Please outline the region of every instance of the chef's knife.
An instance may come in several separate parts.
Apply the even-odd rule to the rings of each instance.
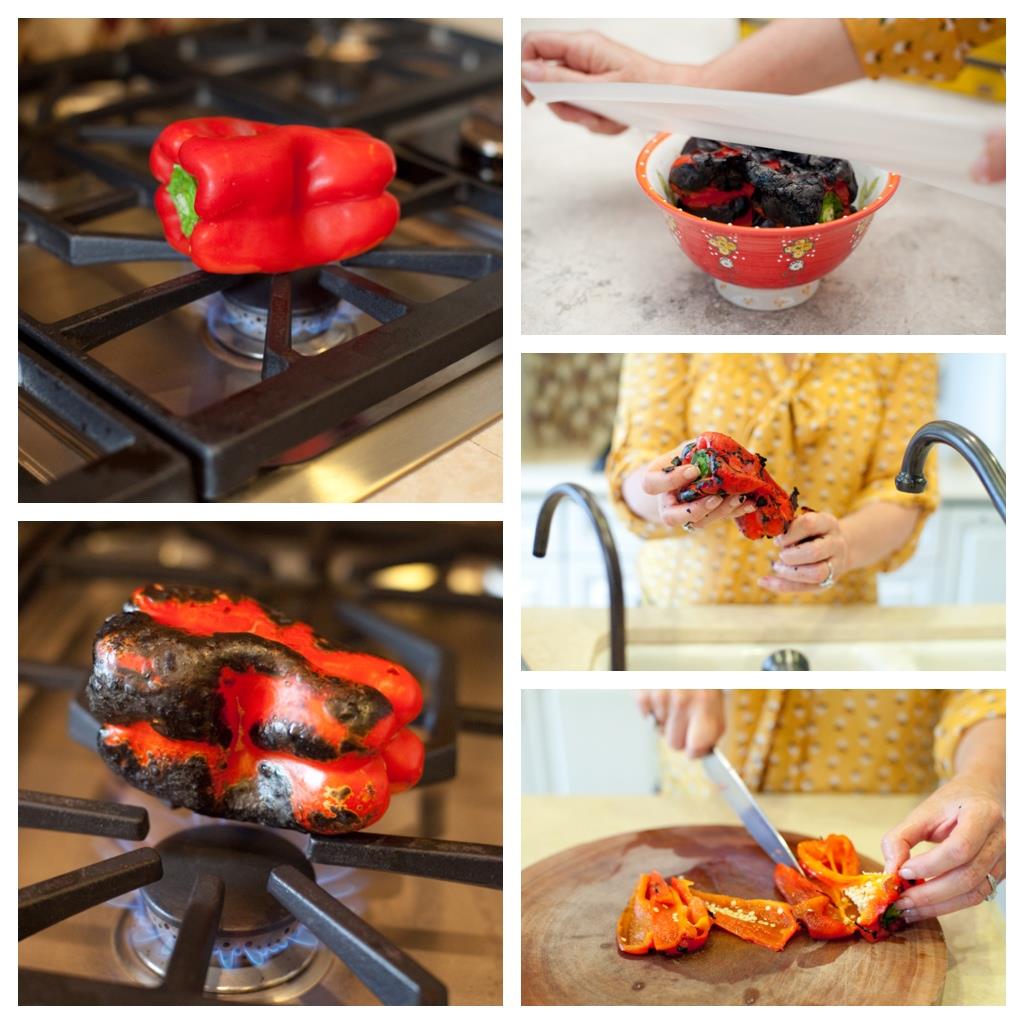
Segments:
[[[737,814],[751,836],[774,862],[788,865],[803,873],[798,862],[786,842],[769,821],[754,799],[748,788],[723,754],[716,749],[701,759],[709,778]]]

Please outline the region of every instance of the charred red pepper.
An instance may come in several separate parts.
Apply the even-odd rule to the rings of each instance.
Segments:
[[[820,891],[827,895],[842,920],[853,925],[859,934],[869,941],[884,939],[903,926],[899,913],[890,908],[911,884],[894,873],[862,872],[859,857],[848,836],[830,835],[823,839],[802,841],[797,847],[797,858],[802,868]]]
[[[828,894],[794,868],[784,864],[776,864],[774,879],[776,887],[793,909],[794,916],[804,925],[812,939],[831,940],[849,937],[856,932],[856,924],[835,905]]]
[[[278,273],[348,258],[374,247],[392,232],[400,215],[398,201],[385,190],[397,171],[394,155],[386,143],[356,129],[283,126],[225,117],[180,120],[163,129],[150,152],[150,170],[161,184],[154,201],[169,243],[200,267],[213,273]]]
[[[671,167],[668,185],[675,205],[687,212],[706,219],[737,225],[761,227],[797,226],[830,221],[854,212],[853,200],[857,191],[856,176],[846,160],[691,137]]]
[[[715,925],[745,940],[775,951],[780,951],[800,927],[789,904],[773,900],[745,899],[695,890],[694,895],[704,902]]]
[[[738,528],[749,540],[777,536],[786,532],[797,513],[798,492],[795,488],[788,495],[765,470],[766,460],[762,455],[751,453],[729,436],[708,430],[687,444],[664,470],[668,472],[680,465],[693,464],[701,470],[701,477],[678,494],[680,502],[690,502],[713,495],[742,495],[755,504],[755,510],[736,519]]]
[[[644,955],[652,950],[669,955],[677,955],[699,949],[706,943],[710,927],[709,915],[703,901],[694,895],[685,879],[673,878],[667,883],[659,873],[653,872],[641,876],[631,898],[619,918],[616,935],[618,947],[621,952],[634,955]]]
[[[94,646],[94,668],[86,691],[91,711],[101,723],[98,750],[108,765],[137,787],[197,812],[321,834],[349,832],[375,823],[387,809],[391,793],[413,786],[422,774],[424,754],[421,740],[407,728],[423,706],[420,685],[405,669],[379,657],[336,649],[304,623],[291,621],[250,598],[213,590],[153,585],[137,590],[123,612],[110,618],[99,631]]]

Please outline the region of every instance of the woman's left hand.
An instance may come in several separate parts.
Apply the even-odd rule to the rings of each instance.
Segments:
[[[927,879],[924,883],[907,890],[895,905],[908,922],[939,916],[981,903],[992,896],[996,883],[1004,879],[1006,871],[1006,833],[1004,812],[999,796],[985,779],[960,773],[938,789],[881,840],[886,872],[898,871],[904,878]],[[911,856],[912,848],[924,840],[938,844],[924,852]]]
[[[812,592],[831,586],[847,568],[850,558],[849,543],[841,522],[830,513],[808,512],[797,517],[790,526],[788,532],[774,539],[780,550],[772,565],[772,575],[760,578],[758,584],[765,589],[778,593]]]

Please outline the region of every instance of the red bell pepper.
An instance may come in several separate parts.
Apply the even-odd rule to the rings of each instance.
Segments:
[[[694,895],[685,879],[672,879],[667,883],[659,873],[653,872],[641,876],[631,898],[619,918],[616,935],[618,947],[622,953],[642,955],[654,950],[670,956],[699,949],[706,943],[710,927],[708,913],[702,901]]]
[[[780,951],[798,930],[799,926],[792,909],[787,903],[771,900],[745,899],[695,890],[694,895],[704,902],[715,925],[745,940],[775,951]]]
[[[394,156],[387,144],[357,129],[275,125],[226,117],[187,119],[170,124],[161,132],[150,152],[150,170],[161,184],[154,202],[169,244],[211,273],[278,273],[345,259],[376,246],[392,232],[399,218],[399,202],[385,190],[397,171]]]
[[[303,623],[289,620],[254,600],[204,588],[152,586],[137,589],[123,614],[112,616],[101,628],[94,644],[94,665],[87,689],[90,710],[101,724],[97,748],[108,765],[135,786],[201,813],[321,834],[336,834],[360,829],[375,823],[387,810],[391,794],[417,783],[424,767],[424,744],[407,727],[422,708],[420,684],[403,668],[377,656],[337,649]]]
[[[700,468],[702,476],[677,494],[680,502],[691,502],[707,496],[743,495],[756,506],[754,510],[736,519],[737,527],[749,540],[777,536],[786,532],[797,513],[798,493],[796,489],[787,494],[765,470],[766,460],[762,455],[751,453],[729,436],[708,430],[689,442],[663,471],[668,472],[681,465],[691,464]]]
[[[901,928],[903,923],[898,912],[890,909],[911,883],[895,874],[876,872],[862,872],[859,857],[847,836],[830,835],[823,839],[802,841],[797,847],[797,859],[806,873],[829,898],[844,920],[852,922],[858,932],[870,942],[883,939]]]

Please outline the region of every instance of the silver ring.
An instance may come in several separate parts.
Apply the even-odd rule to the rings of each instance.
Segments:
[[[990,873],[986,873],[986,878],[990,885],[991,889],[990,894],[984,898],[984,902],[989,902],[995,899],[996,895],[996,891],[998,883],[994,876]]]
[[[828,589],[834,586],[835,582],[832,563],[829,559],[828,564],[828,573],[826,577],[819,585],[819,589]]]
[[[685,532],[692,532],[696,529],[695,525],[691,522],[687,522],[682,525]]]

